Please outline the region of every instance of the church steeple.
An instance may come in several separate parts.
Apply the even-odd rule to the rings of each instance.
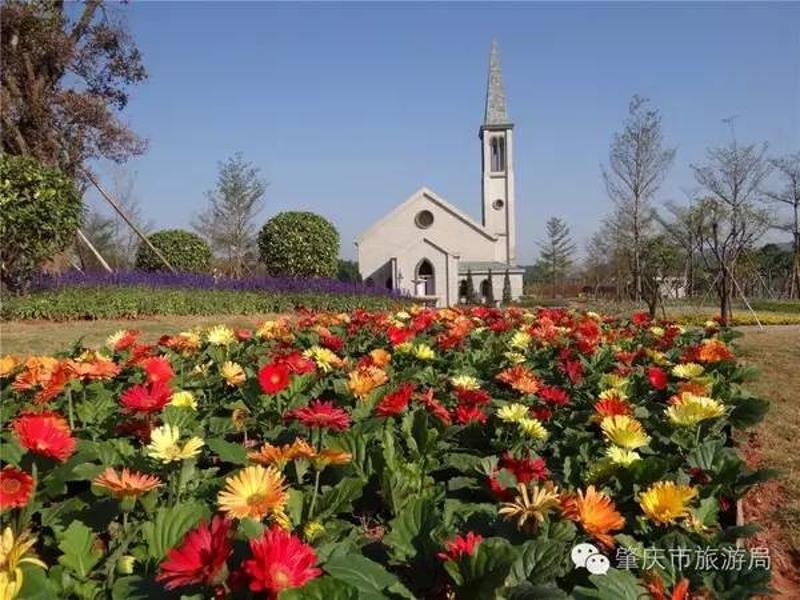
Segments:
[[[514,266],[516,259],[515,236],[515,191],[513,165],[513,126],[508,116],[497,42],[493,39],[490,55],[484,122],[480,128],[480,134],[482,149],[482,219],[484,227],[491,233],[498,237],[496,260]]]
[[[491,47],[489,68],[487,85],[484,126],[501,125],[506,125],[510,123],[508,116],[505,92],[503,82],[498,47],[496,39],[493,39]]]

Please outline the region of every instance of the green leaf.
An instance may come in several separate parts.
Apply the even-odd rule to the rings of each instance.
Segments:
[[[264,532],[264,524],[251,518],[244,518],[239,523],[239,531],[243,533],[248,540],[259,537]]]
[[[568,557],[567,546],[564,542],[542,539],[535,539],[524,543],[519,556],[514,563],[509,574],[508,585],[515,585],[527,581],[533,583],[543,583],[565,574],[568,570]]]
[[[50,600],[59,596],[54,588],[53,584],[48,578],[45,570],[39,567],[28,564],[21,565],[22,571],[23,585],[17,597],[20,600]]]
[[[359,600],[360,597],[358,589],[338,579],[329,576],[314,579],[301,588],[288,589],[279,594],[278,600]]]
[[[331,557],[323,566],[323,570],[336,579],[347,583],[361,592],[380,595],[381,591],[397,582],[397,577],[389,572],[380,564],[360,555],[348,554],[349,555]]]
[[[63,554],[58,558],[58,562],[65,567],[72,570],[81,578],[87,577],[103,555],[103,551],[95,546],[95,537],[93,531],[80,521],[74,520],[63,533],[58,546]]]
[[[208,446],[222,461],[234,464],[241,465],[247,464],[247,452],[244,447],[239,444],[228,442],[220,438],[212,438],[207,441]]]
[[[607,600],[639,600],[649,597],[646,587],[630,571],[611,568],[605,575],[590,575],[589,579],[595,587],[591,588],[577,586],[573,591],[574,597],[578,600],[590,599]]]
[[[146,523],[142,527],[143,536],[147,546],[148,557],[156,561],[160,561],[165,557],[168,550],[178,544],[187,532],[195,526],[208,512],[206,506],[195,503],[189,503],[167,508],[161,508],[157,510],[154,520]]]
[[[401,563],[412,558],[424,558],[424,555],[432,555],[438,544],[431,538],[440,524],[440,517],[433,501],[428,498],[418,498],[411,501],[396,518],[390,522],[390,532],[382,539],[390,548],[392,558]]]
[[[517,549],[510,545],[504,538],[491,538],[480,542],[474,554],[463,557],[457,561],[446,561],[445,568],[452,576],[458,574],[454,578],[459,588],[457,596],[461,599],[467,600],[472,599],[478,600],[497,597],[497,591],[503,587],[510,570],[519,556]]]
[[[536,585],[526,582],[510,589],[506,592],[505,596],[507,600],[566,600],[569,596],[554,583]]]
[[[734,407],[730,414],[729,419],[731,423],[734,427],[742,429],[752,427],[759,423],[764,417],[768,411],[770,405],[769,401],[748,395],[739,398],[733,401]]]
[[[345,478],[318,498],[317,510],[314,519],[323,520],[347,509],[353,501],[360,497],[365,483],[361,478]]]

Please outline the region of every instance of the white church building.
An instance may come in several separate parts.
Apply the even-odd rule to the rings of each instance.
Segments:
[[[400,290],[423,301],[441,306],[451,306],[464,301],[468,272],[472,276],[474,288],[479,299],[484,300],[491,293],[496,300],[501,300],[505,274],[509,275],[513,300],[522,295],[524,269],[516,264],[515,190],[513,164],[513,126],[508,115],[497,45],[493,41],[490,57],[484,121],[478,133],[481,141],[482,202],[481,221],[477,221],[427,187],[422,187],[361,234],[356,241],[360,274],[367,284]]]

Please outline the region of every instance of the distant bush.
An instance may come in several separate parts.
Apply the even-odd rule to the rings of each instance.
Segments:
[[[258,240],[261,261],[265,264],[268,274],[275,276],[302,277],[335,277],[338,268],[339,234],[331,223],[319,215],[309,212],[283,212],[268,220],[259,233]]]
[[[370,310],[386,310],[396,308],[404,299],[388,296],[329,293],[299,293],[208,289],[198,293],[197,289],[186,288],[122,287],[105,287],[73,286],[38,292],[30,295],[5,299],[0,310],[2,320],[25,320],[38,319],[55,321],[136,318],[155,315],[194,315],[283,313],[303,308],[312,310],[347,311],[359,308]]]
[[[362,281],[357,262],[346,260],[338,260],[338,268],[336,277],[338,281],[349,283],[361,283]]]
[[[68,247],[72,242],[81,221],[82,198],[70,179],[57,170],[44,165],[33,159],[19,156],[3,155],[0,159],[0,249],[0,270],[4,287],[17,291],[23,288],[42,263]]]
[[[148,236],[149,241],[157,248],[177,271],[186,272],[204,272],[210,269],[212,253],[207,243],[196,234],[179,229],[162,230]],[[136,268],[146,271],[167,271],[168,267],[163,262],[146,244],[142,243],[138,249],[136,259]]]

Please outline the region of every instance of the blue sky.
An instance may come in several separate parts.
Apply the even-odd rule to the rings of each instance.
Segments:
[[[545,220],[554,215],[566,219],[581,247],[609,209],[599,169],[634,92],[650,97],[663,113],[666,139],[678,148],[676,162],[662,190],[661,200],[681,200],[694,183],[689,165],[703,159],[706,146],[726,141],[731,133],[721,119],[735,114],[737,135],[741,141],[769,141],[774,154],[800,150],[800,4],[596,3],[470,3],[466,4],[157,2],[138,1],[123,7],[151,78],[134,90],[124,118],[149,141],[149,152],[130,162],[142,211],[160,227],[185,227],[205,203],[204,192],[215,184],[216,162],[238,151],[260,167],[269,184],[263,218],[284,210],[313,210],[332,220],[342,235],[342,256],[353,257],[355,235],[424,184],[477,218],[480,213],[479,127],[483,112],[489,46],[493,35],[498,39],[511,117],[515,124],[519,260],[525,264],[535,259]]]

